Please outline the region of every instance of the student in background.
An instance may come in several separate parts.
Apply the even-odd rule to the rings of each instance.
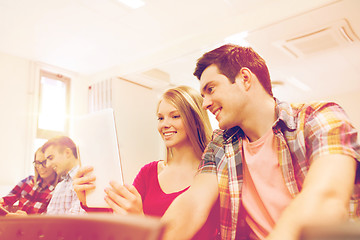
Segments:
[[[77,149],[75,143],[69,137],[65,136],[59,136],[49,140],[44,144],[43,149],[47,163],[47,167],[53,168],[58,175],[61,176],[61,182],[59,182],[54,191],[50,202],[47,208],[47,214],[73,214],[84,213],[84,210],[80,207],[80,202],[73,188],[73,182],[72,178],[75,174],[79,168],[80,162],[77,155]]]
[[[269,73],[264,60],[252,49],[228,44],[204,54],[198,61],[194,74],[200,81],[200,88],[204,100],[203,107],[214,114],[222,130],[215,130],[213,137],[204,153],[199,172],[189,190],[175,200],[163,217],[164,222],[168,223],[165,234],[165,239],[179,239],[190,238],[202,225],[220,194],[221,239],[280,239],[293,240],[298,239],[301,230],[305,225],[328,224],[340,222],[360,215],[359,200],[360,195],[359,178],[356,174],[360,157],[360,148],[357,137],[357,132],[340,106],[334,103],[324,102],[290,105],[273,97]]]
[[[163,95],[157,106],[158,130],[166,146],[167,152],[167,156],[166,160],[155,161],[145,165],[140,171],[136,177],[132,186],[122,185],[112,181],[109,188],[104,190],[107,193],[106,200],[115,213],[126,214],[130,213],[135,214],[157,216],[161,217],[175,198],[187,191],[193,180],[198,168],[201,156],[207,144],[211,138],[212,130],[207,113],[202,107],[202,99],[199,93],[195,90],[186,86],[180,86],[167,90]],[[207,222],[193,239],[212,239],[216,236],[219,216],[217,214],[218,207],[214,209]],[[84,167],[78,173],[74,180],[74,187],[82,200],[84,195],[83,191],[92,189],[96,186],[92,182],[96,178],[85,176],[91,168]]]
[[[8,209],[12,208],[14,203],[18,202],[17,211],[13,213],[8,213],[11,215],[15,215],[38,214],[45,212],[51,198],[52,192],[57,184],[59,179],[55,171],[50,167],[46,167],[46,160],[41,146],[35,153],[33,164],[34,164],[34,170],[35,176],[31,175],[21,181],[12,189],[8,195],[0,199],[0,204],[4,207]]]

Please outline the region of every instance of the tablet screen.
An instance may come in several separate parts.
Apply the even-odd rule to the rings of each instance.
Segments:
[[[104,201],[105,194],[104,189],[110,186],[109,183],[112,180],[123,184],[123,176],[121,167],[119,147],[118,142],[116,129],[113,109],[107,109],[89,114],[75,119],[74,134],[73,139],[78,146],[78,150],[81,163],[82,166],[94,166],[94,172],[93,173],[96,177],[96,189],[91,191],[86,191],[86,203],[88,207],[109,208],[108,204]]]

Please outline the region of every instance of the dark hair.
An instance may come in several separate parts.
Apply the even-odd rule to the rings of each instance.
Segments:
[[[60,136],[52,138],[45,143],[42,148],[42,151],[45,152],[47,148],[51,146],[55,146],[59,147],[59,151],[62,152],[63,152],[65,148],[70,148],[73,154],[76,159],[78,158],[77,153],[76,145],[75,144],[72,140],[72,139],[66,136]]]
[[[206,68],[213,64],[217,66],[221,74],[225,75],[229,80],[230,82],[234,83],[236,77],[241,69],[241,68],[246,67],[252,72],[254,73],[265,90],[273,97],[270,76],[265,60],[250,47],[244,47],[232,44],[226,44],[211,51],[206,53],[200,58],[198,59],[197,64],[195,70],[193,74],[200,80],[201,75]]]

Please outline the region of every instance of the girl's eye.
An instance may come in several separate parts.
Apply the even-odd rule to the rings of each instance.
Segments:
[[[180,118],[180,115],[174,115],[173,118],[176,118],[174,119],[179,118]]]
[[[163,117],[158,117],[158,121],[164,120],[163,119]]]

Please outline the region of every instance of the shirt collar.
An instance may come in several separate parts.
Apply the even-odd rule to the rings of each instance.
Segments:
[[[62,177],[63,181],[64,179],[68,180],[73,178],[78,170],[80,166],[78,165],[73,168],[66,174]]]
[[[239,126],[235,126],[235,127],[225,130],[223,133],[224,142],[226,143],[231,141],[231,140],[234,136],[238,136],[243,135],[243,131],[242,130]]]
[[[282,102],[275,98],[274,98],[276,103],[275,110],[277,116],[277,120],[275,122],[273,126],[273,128],[278,125],[284,124],[289,130],[295,130],[296,128],[295,115],[291,105],[285,102]],[[226,130],[224,130],[223,135],[224,141],[225,143],[231,141],[232,136],[241,136],[244,134],[242,129],[238,126],[234,127]]]
[[[285,126],[290,130],[295,130],[296,128],[295,113],[293,109],[289,103],[279,101],[279,100],[275,98],[276,103],[275,112],[276,110],[277,119],[275,122],[273,128],[274,126],[283,124]]]

